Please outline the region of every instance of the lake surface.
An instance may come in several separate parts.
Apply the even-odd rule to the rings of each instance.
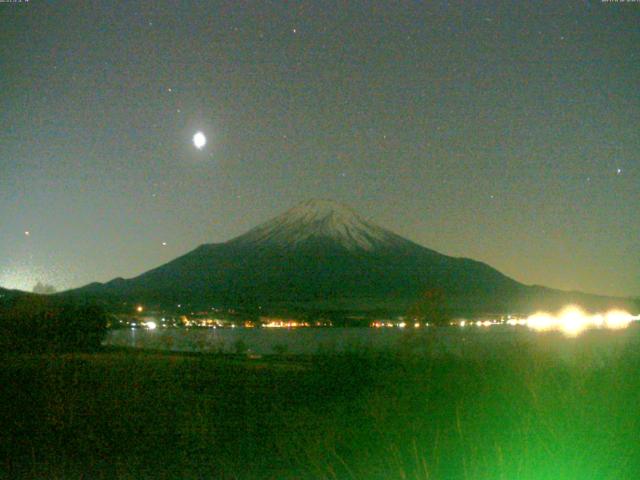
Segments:
[[[497,325],[489,327],[431,327],[419,329],[382,328],[300,328],[296,329],[244,328],[225,329],[185,328],[163,328],[154,330],[138,329],[126,329],[110,330],[104,345],[191,352],[254,353],[260,355],[277,353],[302,354],[334,353],[365,350],[377,352],[394,351],[416,354],[486,355],[502,346],[531,346],[537,349],[554,351],[562,355],[573,356],[586,350],[604,355],[614,354],[626,348],[640,348],[640,325],[636,321],[625,330],[593,330],[584,332],[577,337],[567,337],[559,332],[536,332],[520,326]]]

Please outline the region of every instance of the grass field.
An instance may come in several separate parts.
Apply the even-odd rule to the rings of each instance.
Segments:
[[[482,359],[438,358],[362,353],[291,358],[279,356],[254,360],[241,357],[114,350],[95,354],[3,355],[0,382],[0,471],[3,478],[90,479],[110,478],[127,479],[474,479],[501,480],[640,479],[640,352],[626,350],[602,359],[587,349],[571,362],[523,345],[513,345]]]

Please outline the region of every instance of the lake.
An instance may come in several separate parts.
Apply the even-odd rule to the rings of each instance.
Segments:
[[[160,328],[155,330],[137,329],[120,329],[110,330],[104,344],[112,346],[191,352],[253,353],[259,355],[278,353],[297,354],[309,354],[372,351],[376,352],[397,351],[414,354],[488,355],[498,347],[514,345],[528,345],[539,349],[555,351],[562,355],[573,356],[586,349],[608,355],[629,347],[640,348],[640,325],[635,322],[623,330],[589,330],[576,337],[568,337],[559,332],[536,332],[521,326],[497,325],[489,327],[431,327],[418,329],[384,328],[308,328],[286,329],[254,328]]]

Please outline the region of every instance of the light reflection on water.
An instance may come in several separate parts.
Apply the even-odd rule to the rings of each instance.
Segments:
[[[523,327],[504,325],[497,325],[490,328],[462,329],[458,327],[443,327],[414,330],[362,328],[338,328],[266,329],[262,328],[244,329],[169,328],[152,330],[138,329],[122,329],[110,331],[104,345],[176,351],[271,354],[275,353],[304,354],[375,351],[392,351],[416,354],[488,355],[498,347],[524,344],[569,355],[576,350],[586,348],[612,354],[629,345],[640,346],[640,325],[636,322],[626,329],[615,331],[600,330],[588,331],[576,338],[568,338],[560,332],[535,332]]]

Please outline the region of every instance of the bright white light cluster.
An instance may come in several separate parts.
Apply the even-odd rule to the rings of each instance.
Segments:
[[[611,310],[603,314],[588,314],[580,308],[576,306],[568,306],[556,314],[551,314],[544,312],[538,312],[530,316],[525,320],[524,324],[530,328],[537,331],[548,331],[555,330],[560,331],[569,336],[576,336],[585,330],[597,328],[614,329],[622,329],[627,328],[632,321],[640,320],[640,316],[633,316],[628,312],[621,310]]]

